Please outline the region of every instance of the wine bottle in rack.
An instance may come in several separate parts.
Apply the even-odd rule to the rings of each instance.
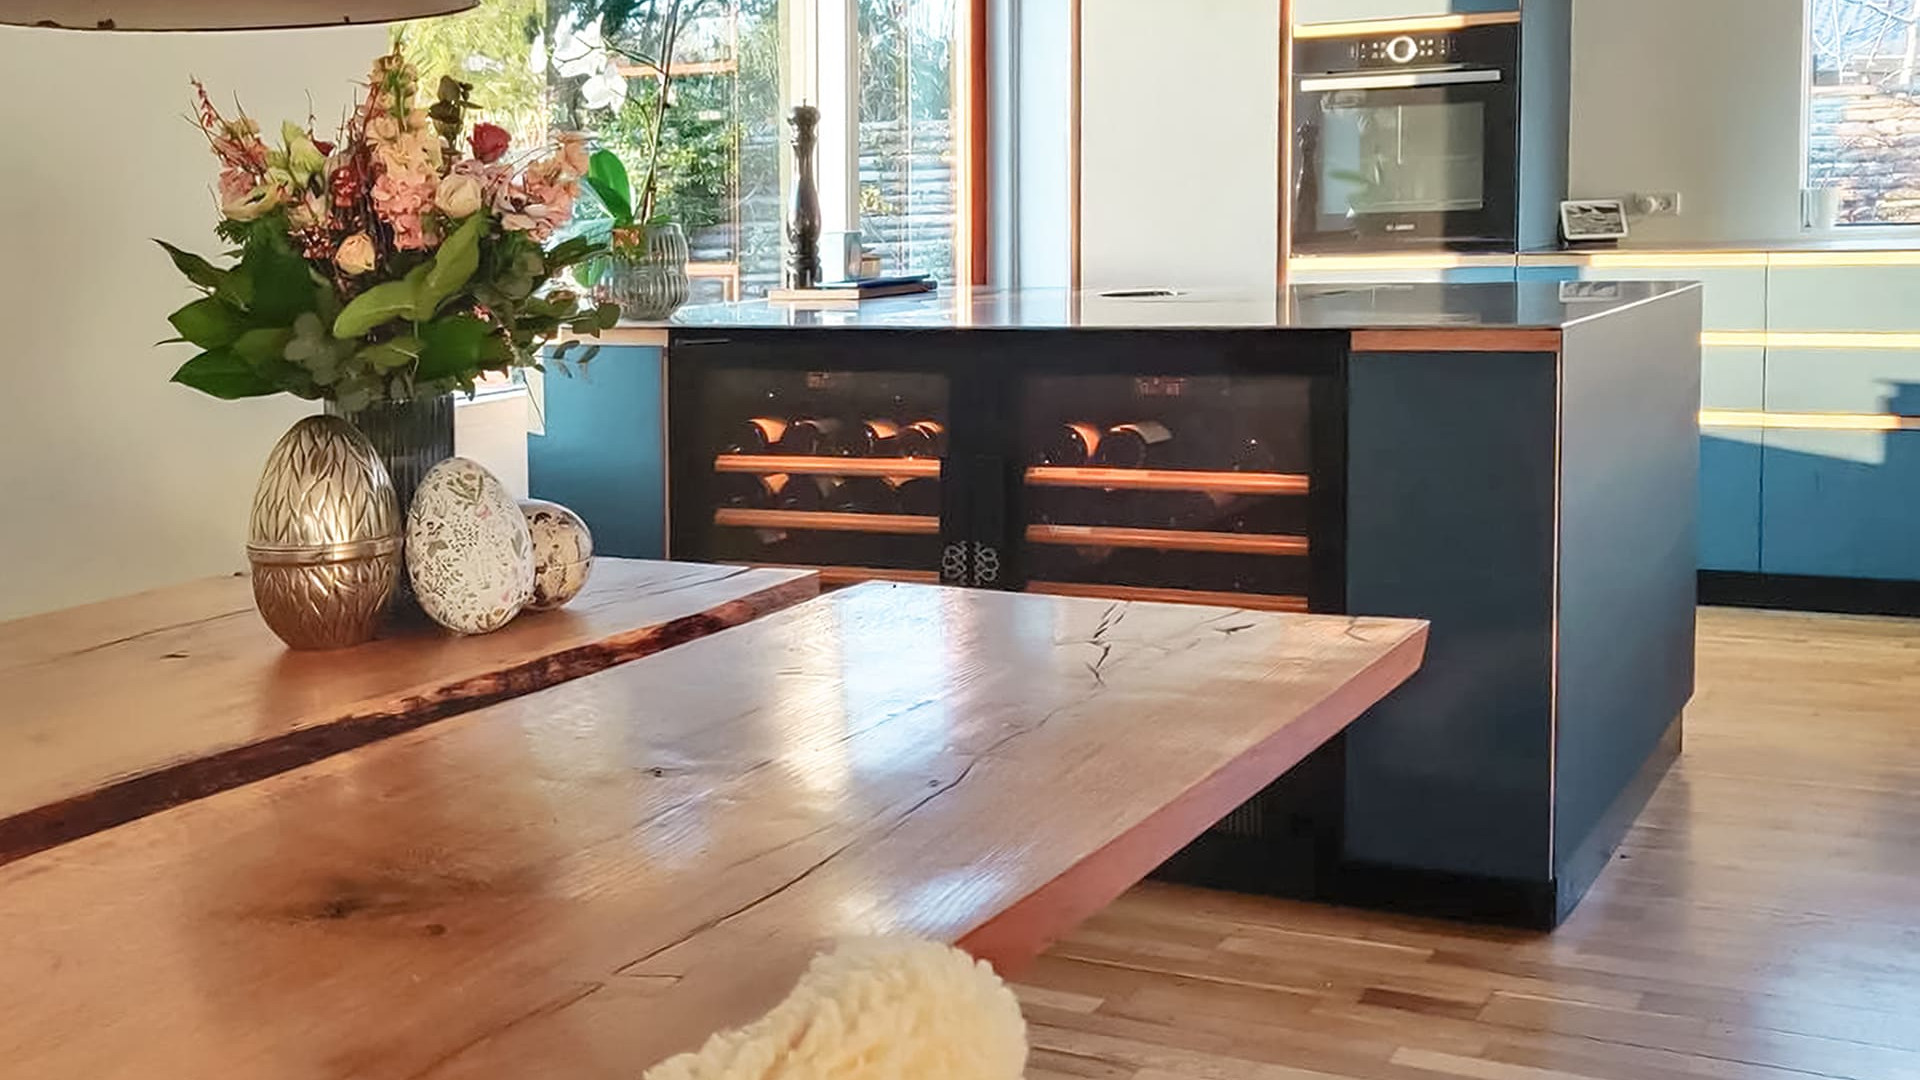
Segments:
[[[879,458],[900,456],[901,430],[896,421],[885,419],[869,419],[864,421],[856,433],[853,454],[858,457]]]
[[[736,428],[734,440],[729,444],[730,452],[745,454],[764,454],[772,451],[782,438],[788,426],[787,420],[771,417],[753,417]]]
[[[784,490],[792,480],[787,474],[751,474],[729,473],[716,476],[718,502],[720,506],[750,508],[774,508],[781,505]]]
[[[846,482],[842,478],[831,476],[796,476],[785,485],[780,494],[780,509],[800,511],[817,511],[841,508],[844,501],[842,492]]]
[[[1164,464],[1174,435],[1164,423],[1152,420],[1142,420],[1115,425],[1108,429],[1100,439],[1093,455],[1094,464],[1114,468],[1142,468]]]
[[[910,458],[935,459],[944,458],[946,449],[946,430],[943,424],[933,419],[922,419],[911,422],[900,429],[897,439],[897,456]]]
[[[1073,421],[1058,425],[1040,452],[1040,464],[1064,467],[1086,466],[1095,460],[1102,442],[1102,429],[1088,422]]]
[[[884,481],[892,488],[893,502],[899,513],[920,516],[939,516],[941,512],[941,493],[938,479],[929,477],[907,477],[903,478],[888,478]]]
[[[888,514],[897,512],[898,501],[896,488],[889,478],[870,476],[850,476],[837,490],[833,509],[845,512],[873,514]]]
[[[835,456],[844,452],[841,437],[843,425],[837,418],[804,416],[794,419],[787,425],[777,442],[776,448],[779,453],[797,456]]]

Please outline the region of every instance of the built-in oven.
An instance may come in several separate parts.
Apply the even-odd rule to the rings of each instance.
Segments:
[[[1502,23],[1431,32],[1298,38],[1295,56],[1293,232],[1297,251],[1369,251],[1425,245],[1459,249],[1513,250],[1516,244],[1518,208],[1519,37],[1517,24]]]

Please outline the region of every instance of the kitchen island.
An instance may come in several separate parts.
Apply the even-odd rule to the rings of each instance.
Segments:
[[[1137,600],[1189,600],[1269,609],[1418,617],[1433,623],[1425,669],[1332,744],[1167,865],[1166,874],[1222,885],[1550,926],[1567,914],[1602,867],[1679,744],[1679,715],[1692,691],[1700,289],[1685,283],[1322,286],[1276,294],[1103,295],[1057,291],[965,292],[810,312],[757,303],[686,310],[668,328],[621,330],[584,379],[547,381],[546,434],[531,447],[533,493],[575,506],[612,553],[820,567],[825,581],[885,578]]]

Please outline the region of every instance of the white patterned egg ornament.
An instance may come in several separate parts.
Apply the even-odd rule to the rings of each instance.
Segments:
[[[592,569],[593,545],[590,531],[582,519],[571,509],[548,500],[526,499],[519,504],[529,526],[535,559],[535,581],[532,600],[526,605],[529,611],[543,611],[559,608],[574,599],[584,588]]]
[[[454,456],[434,466],[421,481],[409,510],[406,533],[407,569],[421,609],[437,623],[460,634],[488,633],[503,627],[533,598],[535,554],[526,519],[502,483],[476,462]]]

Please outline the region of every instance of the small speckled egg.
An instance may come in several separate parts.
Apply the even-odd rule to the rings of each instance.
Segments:
[[[487,633],[501,628],[523,609],[534,593],[534,560],[532,540],[524,515],[499,480],[476,462],[454,456],[434,466],[421,481],[409,510],[406,531],[407,568],[419,605],[436,623],[461,634]]]
[[[592,568],[593,547],[591,533],[584,521],[569,508],[547,500],[527,499],[518,503],[528,523],[533,546],[535,569],[533,597],[527,606],[528,610],[542,611],[559,608],[578,596],[586,584]]]

